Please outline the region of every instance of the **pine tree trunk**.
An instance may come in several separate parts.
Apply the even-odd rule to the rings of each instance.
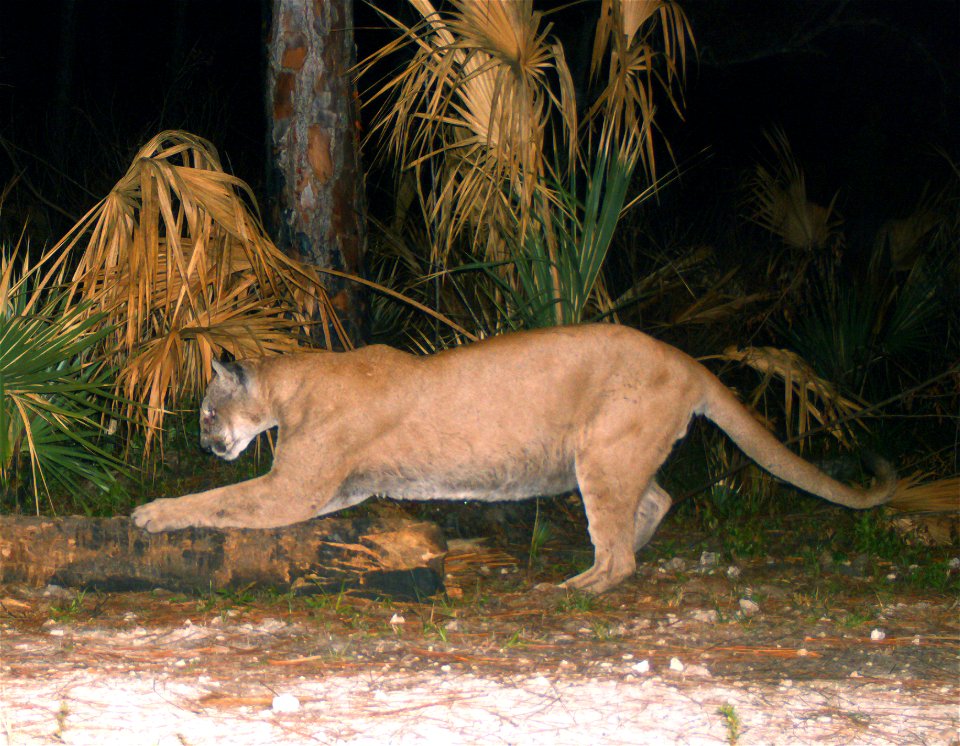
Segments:
[[[267,87],[268,122],[270,127],[267,184],[271,227],[282,250],[319,267],[359,273],[365,240],[363,183],[358,148],[356,100],[350,70],[355,60],[353,32],[353,0],[273,0],[272,30],[268,44]],[[361,338],[362,294],[358,285],[327,277],[327,289],[354,342]]]

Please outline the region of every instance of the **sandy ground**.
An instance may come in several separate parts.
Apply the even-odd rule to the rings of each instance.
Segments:
[[[576,679],[554,674],[491,678],[455,673],[379,671],[349,676],[336,675],[316,680],[305,676],[288,681],[265,680],[244,695],[220,694],[231,684],[202,676],[192,681],[166,675],[103,676],[88,672],[4,681],[0,714],[6,744],[56,743],[101,745],[258,744],[553,744],[575,746],[586,744],[949,744],[956,738],[957,704],[944,693],[930,692],[921,695],[886,685],[813,682],[772,687],[719,685],[699,679],[670,680],[660,676]],[[740,722],[735,734],[723,712],[734,712]]]
[[[832,578],[829,597],[798,568],[761,562],[730,572],[689,562],[661,561],[644,566],[634,580],[596,602],[531,592],[527,578],[501,578],[496,570],[476,583],[477,597],[418,604],[343,598],[314,601],[273,597],[200,599],[160,594],[78,595],[69,591],[0,587],[0,744],[180,745],[231,744],[556,744],[560,745],[669,744],[960,744],[960,641],[955,599],[896,592],[879,601],[875,583],[859,578]]]

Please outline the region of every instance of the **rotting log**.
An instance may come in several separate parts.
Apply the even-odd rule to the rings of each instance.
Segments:
[[[413,598],[430,596],[443,589],[443,562],[447,547],[441,531],[435,524],[390,518],[323,518],[283,528],[266,530],[190,528],[154,534],[139,529],[127,517],[103,518],[69,517],[57,518],[0,516],[0,582],[18,582],[38,586],[49,584],[103,591],[140,591],[158,588],[186,592],[266,587],[303,594],[352,590],[366,594]]]

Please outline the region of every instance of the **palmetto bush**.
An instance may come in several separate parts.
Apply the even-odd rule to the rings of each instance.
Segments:
[[[113,388],[115,372],[103,354],[102,347],[113,331],[101,313],[91,312],[87,305],[71,305],[62,284],[63,272],[42,276],[37,272],[48,264],[49,254],[32,270],[25,259],[19,263],[5,256],[0,261],[0,486],[16,496],[31,490],[35,508],[39,513],[41,492],[49,496],[51,489],[76,491],[82,479],[106,490],[124,466],[102,442],[105,419],[118,403]]]
[[[655,96],[679,108],[676,92],[683,77],[690,34],[686,18],[676,5],[652,0],[603,0],[590,65],[593,96],[579,107],[564,49],[552,35],[547,16],[534,10],[532,0],[452,0],[449,12],[439,12],[429,0],[409,0],[422,20],[410,27],[388,16],[402,35],[363,63],[366,71],[382,69],[383,61],[401,60],[396,70],[371,92],[369,100],[382,103],[370,137],[379,141],[382,155],[393,155],[414,191],[430,248],[429,265],[436,270],[448,269],[467,252],[467,265],[479,260],[495,263],[494,294],[526,324],[566,323],[583,319],[588,308],[601,311],[605,306],[601,268],[635,168],[641,164],[649,175],[655,173]]]
[[[163,422],[165,413],[186,395],[194,395],[211,374],[211,360],[225,351],[239,358],[297,350],[313,323],[321,325],[328,347],[337,335],[341,344],[349,344],[315,270],[282,254],[266,236],[249,186],[224,171],[212,143],[182,131],[166,131],[157,135],[138,152],[127,172],[111,191],[53,248],[57,255],[48,275],[69,270],[64,310],[81,316],[95,312],[107,331],[98,338],[97,348],[117,369],[115,394],[126,401],[125,414],[145,432],[147,451]]]
[[[960,171],[954,170],[952,182],[940,192],[922,198],[911,216],[886,223],[872,247],[847,247],[834,207],[822,208],[807,201],[802,172],[782,132],[769,139],[781,163],[776,173],[760,168],[751,186],[751,219],[770,231],[794,252],[792,300],[786,305],[777,334],[792,349],[751,348],[726,354],[727,359],[742,361],[765,376],[758,392],[765,392],[772,380],[782,382],[785,392],[782,414],[789,435],[825,428],[845,447],[854,444],[850,424],[864,424],[868,415],[866,401],[882,401],[903,418],[915,417],[911,442],[921,444],[923,423],[949,420],[946,411],[955,411],[956,391],[932,397],[929,403],[915,393],[956,373],[956,295],[958,223],[955,218]],[[892,505],[908,509],[944,510],[946,495],[954,489],[951,509],[956,510],[956,477],[927,481],[930,476],[948,474],[957,467],[943,463],[938,448],[921,446],[915,458],[920,469],[902,481]],[[858,250],[867,261],[843,261],[846,249]],[[932,438],[939,444],[943,433],[935,431]],[[893,447],[905,448],[902,440]]]

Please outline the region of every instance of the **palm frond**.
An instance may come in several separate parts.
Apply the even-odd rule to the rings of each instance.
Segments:
[[[403,33],[402,41],[416,46],[409,64],[370,96],[371,101],[385,99],[370,136],[383,138],[385,150],[398,157],[403,167],[417,173],[417,184],[441,182],[444,186],[419,196],[437,230],[436,260],[442,261],[460,231],[473,230],[476,244],[495,257],[500,242],[485,228],[489,222],[526,224],[536,199],[552,199],[544,187],[546,141],[552,136],[573,154],[577,125],[572,80],[559,45],[549,40],[549,26],[542,26],[542,14],[533,10],[531,0],[453,0],[453,12],[440,14],[428,0],[411,0],[424,20],[412,28],[384,14]],[[362,63],[365,69],[395,52],[398,45],[392,43]]]
[[[36,511],[40,511],[40,492],[48,492],[52,482],[75,492],[80,479],[88,480],[104,489],[125,469],[123,463],[97,443],[103,432],[102,422],[119,402],[112,392],[114,372],[98,349],[113,331],[105,322],[104,315],[84,304],[73,306],[63,286],[64,268],[49,271],[55,255],[47,251],[32,268],[26,255],[19,263],[6,255],[0,258],[0,483],[6,488],[31,484]],[[29,479],[24,476],[25,465],[29,470]]]
[[[317,321],[331,344],[330,328],[343,345],[350,345],[315,271],[282,254],[271,242],[263,229],[252,192],[242,181],[224,172],[214,146],[201,138],[176,130],[155,135],[136,155],[124,178],[54,247],[58,257],[48,272],[61,271],[69,256],[80,255],[69,284],[71,307],[99,308],[114,331],[103,346],[118,366],[117,395],[129,402],[146,402],[143,412],[131,404],[126,413],[145,429],[148,446],[161,427],[167,409],[211,377],[211,359],[223,351],[239,356],[295,351],[301,344],[301,333]]]
[[[826,207],[810,201],[807,194],[805,176],[785,134],[782,130],[764,134],[775,156],[775,164],[771,169],[758,164],[750,189],[750,220],[779,237],[788,247],[809,251],[825,247],[838,236],[842,221],[835,210],[836,194]]]
[[[917,473],[903,478],[899,481],[892,499],[888,505],[901,512],[950,512],[960,514],[960,477],[951,477],[931,480],[929,474]]]
[[[597,80],[606,71],[604,86],[585,117],[599,131],[597,148],[608,154],[614,147],[630,157],[639,157],[652,180],[656,178],[654,129],[656,108],[655,89],[665,96],[676,113],[682,116],[682,100],[679,93],[685,77],[688,41],[693,46],[692,27],[679,5],[661,0],[604,0],[596,30],[590,66],[591,75]],[[653,41],[659,30],[659,44]]]
[[[827,428],[827,432],[842,444],[849,445],[852,440],[851,421],[862,423],[856,416],[866,405],[840,394],[831,382],[818,376],[811,366],[797,354],[789,350],[767,347],[748,347],[740,350],[730,347],[723,354],[704,358],[733,361],[746,365],[761,374],[764,378],[751,397],[751,406],[755,406],[765,394],[771,382],[775,379],[782,381],[784,386],[783,405],[787,435],[800,437],[800,449],[804,444],[802,436],[812,429],[814,422]],[[843,424],[831,425],[838,422]]]

